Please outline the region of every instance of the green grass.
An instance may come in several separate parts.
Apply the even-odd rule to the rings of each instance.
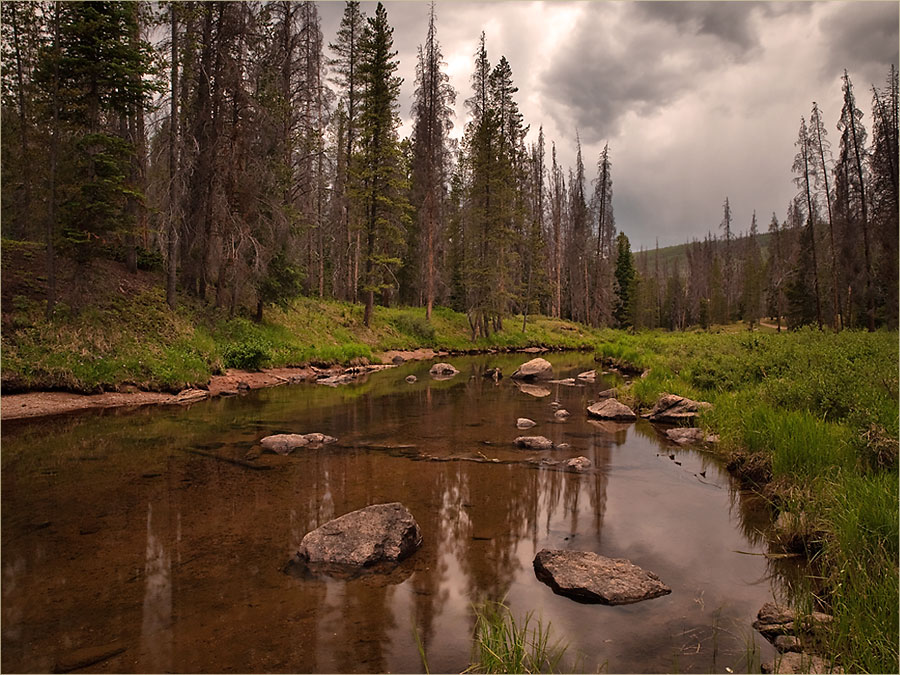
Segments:
[[[653,332],[632,335],[618,333],[598,348],[598,356],[649,368],[649,372],[622,389],[620,397],[639,407],[651,407],[662,393],[674,393],[714,403],[713,409],[701,417],[700,424],[721,434],[720,450],[726,455],[749,457],[755,466],[767,465],[774,511],[793,513],[793,519],[810,537],[811,568],[818,577],[806,592],[817,595],[818,603],[836,616],[826,640],[828,649],[847,672],[897,672],[898,663],[898,467],[898,333],[822,332],[812,329],[780,334],[739,332],[668,334]],[[809,596],[796,598],[799,605],[810,604]]]
[[[475,607],[475,624],[472,663],[464,673],[539,673],[558,672],[566,649],[559,641],[551,642],[551,625],[535,619],[531,611],[517,621],[508,606],[502,602],[488,601]]]

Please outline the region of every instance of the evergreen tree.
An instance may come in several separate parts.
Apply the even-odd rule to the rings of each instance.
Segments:
[[[634,327],[634,321],[636,284],[636,275],[629,241],[624,232],[620,232],[615,240],[617,249],[615,273],[616,287],[616,297],[614,317],[618,326],[624,328]]]
[[[359,196],[363,200],[365,217],[365,268],[363,280],[365,299],[364,325],[369,326],[373,312],[375,292],[391,288],[393,272],[402,261],[396,254],[396,246],[404,240],[405,228],[409,219],[409,206],[405,196],[406,187],[402,167],[402,158],[396,131],[399,121],[396,112],[396,103],[402,80],[394,74],[398,65],[393,47],[393,30],[389,24],[384,6],[379,2],[374,17],[368,18],[368,28],[363,39],[361,68],[364,87],[361,105],[360,134],[360,153],[356,176],[360,186]]]

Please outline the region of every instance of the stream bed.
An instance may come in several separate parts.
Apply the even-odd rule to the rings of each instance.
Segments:
[[[588,421],[584,410],[600,391],[621,382],[621,375],[607,374],[587,385],[539,384],[535,390],[482,377],[485,368],[498,366],[506,376],[532,355],[500,354],[446,359],[462,372],[447,381],[429,378],[430,362],[410,362],[343,386],[290,385],[201,402],[191,407],[109,411],[3,424],[2,436],[2,672],[43,672],[64,669],[98,672],[424,672],[419,640],[431,672],[462,672],[470,663],[475,602],[503,599],[518,619],[529,612],[567,645],[567,668],[581,672],[744,672],[773,657],[773,648],[750,626],[761,604],[781,594],[790,562],[765,559],[769,517],[759,498],[742,490],[712,453],[678,447],[647,421],[628,424]],[[424,545],[389,574],[367,574],[351,580],[295,576],[286,565],[306,533],[334,517],[367,505],[400,500],[413,513],[423,532]],[[531,561],[541,548],[577,549],[630,560],[670,585],[672,594],[631,605],[582,604],[557,594],[535,577]],[[316,431],[339,438],[333,445],[252,459],[264,435]],[[588,353],[546,354],[560,380],[597,366]],[[543,435],[570,448],[534,452],[513,447],[519,435]],[[578,473],[539,460],[564,460],[582,455],[593,465]],[[516,429],[516,417],[529,417],[538,424],[528,432]],[[565,422],[555,420],[556,402],[572,414]]]

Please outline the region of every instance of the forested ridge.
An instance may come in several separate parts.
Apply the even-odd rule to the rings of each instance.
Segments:
[[[55,316],[61,258],[82,266],[99,257],[165,273],[167,304],[174,310],[182,293],[228,312],[262,319],[266,306],[286,306],[299,295],[363,303],[367,326],[377,305],[426,307],[445,306],[467,314],[472,339],[488,337],[513,315],[543,314],[598,326],[678,329],[769,317],[778,327],[811,324],[834,329],[896,327],[898,319],[898,80],[893,66],[882,85],[871,85],[872,120],[864,120],[849,73],[842,74],[843,105],[833,153],[817,102],[800,121],[793,173],[798,192],[784,212],[736,224],[728,197],[723,198],[722,219],[703,241],[686,242],[684,259],[665,260],[651,250],[634,255],[625,231],[617,231],[613,202],[614,149],[606,146],[597,158],[583,158],[577,134],[575,167],[564,167],[557,161],[557,142],[532,131],[518,108],[513,64],[489,54],[490,36],[482,34],[472,61],[471,90],[457,93],[448,82],[434,5],[422,31],[413,101],[402,101],[390,19],[381,3],[367,16],[359,2],[347,2],[338,33],[324,36],[315,2],[4,2],[2,6],[2,232],[5,239],[38,242],[44,245],[46,317]],[[401,139],[399,110],[410,106],[413,132]],[[453,119],[455,97],[465,97],[466,119]],[[758,239],[763,228],[769,232],[765,256]],[[463,127],[461,139],[450,138],[454,123]]]

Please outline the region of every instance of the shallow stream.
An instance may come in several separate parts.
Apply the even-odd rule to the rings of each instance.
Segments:
[[[508,375],[531,354],[449,358],[461,372],[446,382],[428,377],[429,362],[412,362],[336,389],[312,384],[279,387],[179,408],[123,410],[3,424],[2,438],[2,672],[47,672],[60,665],[106,656],[86,669],[95,672],[424,672],[416,638],[422,641],[430,672],[460,672],[470,664],[474,602],[504,599],[518,618],[530,612],[568,645],[569,668],[584,672],[743,672],[774,652],[750,626],[757,610],[781,588],[778,564],[763,557],[768,517],[757,498],[740,490],[713,454],[670,444],[659,429],[642,420],[635,424],[589,422],[584,409],[597,393],[622,379],[611,373],[584,387],[550,383],[528,393],[506,377],[497,383],[480,375],[495,365]],[[369,504],[399,500],[411,510],[423,530],[424,546],[392,572],[345,580],[297,577],[284,571],[304,534],[332,518]],[[656,573],[673,590],[670,595],[627,606],[588,605],[557,595],[535,578],[531,560],[542,547],[586,550],[630,561]],[[244,460],[266,434],[314,432],[336,435],[340,442],[320,449]],[[549,354],[557,379],[596,367],[589,354]],[[571,448],[541,452],[515,449],[513,438],[538,433]],[[594,464],[583,473],[540,464],[542,458],[563,460],[584,455]],[[531,417],[538,425],[526,433],[515,428],[516,417]],[[555,421],[553,401],[572,413],[567,422]]]

